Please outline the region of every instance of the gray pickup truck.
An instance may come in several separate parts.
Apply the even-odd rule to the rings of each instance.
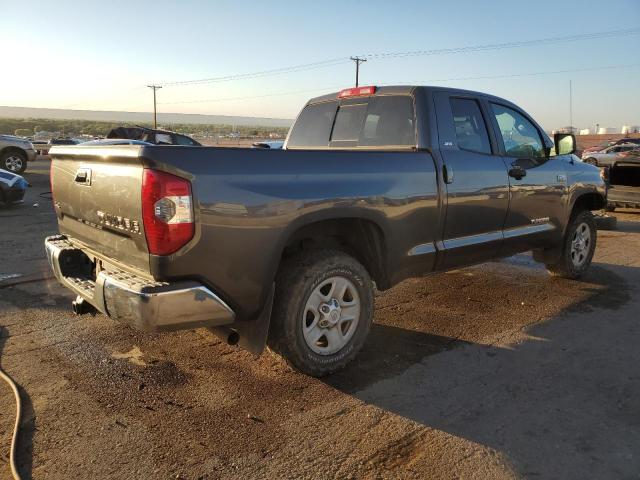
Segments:
[[[37,157],[37,153],[32,143],[28,140],[18,137],[10,135],[0,135],[0,168],[16,174],[21,174],[26,170],[28,162],[34,161]]]
[[[94,146],[56,147],[51,150],[53,198],[61,235],[46,238],[46,252],[58,281],[77,294],[73,307],[78,314],[94,310],[147,331],[208,327],[256,354],[267,345],[299,370],[316,377],[334,372],[353,359],[365,341],[373,320],[374,285],[382,291],[409,277],[420,276],[533,250],[535,259],[546,264],[552,274],[577,279],[589,267],[596,244],[596,230],[591,211],[605,207],[606,188],[597,168],[583,163],[574,156],[575,137],[557,134],[552,142],[537,123],[519,107],[503,99],[480,93],[436,87],[359,87],[309,100],[292,126],[283,150],[161,146]]]

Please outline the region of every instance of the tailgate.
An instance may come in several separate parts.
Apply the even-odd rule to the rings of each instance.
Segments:
[[[61,232],[85,244],[96,255],[149,272],[149,257],[143,224],[141,195],[143,170],[139,146],[120,146],[90,147],[77,146],[73,147],[55,147],[51,149],[51,180],[54,204]]]

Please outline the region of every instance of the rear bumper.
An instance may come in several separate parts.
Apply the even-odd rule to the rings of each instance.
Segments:
[[[89,256],[63,235],[46,237],[45,246],[49,262],[55,276],[61,284],[83,298],[101,312],[113,318],[145,331],[173,330],[206,326],[211,327],[231,324],[235,319],[235,314],[221,299],[205,286],[193,281],[185,281],[169,283],[150,280],[105,264],[96,276],[92,274],[92,263]]]

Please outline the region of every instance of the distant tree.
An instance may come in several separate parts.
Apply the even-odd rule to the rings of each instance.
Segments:
[[[19,128],[15,130],[15,135],[18,136],[23,137],[27,137],[31,135],[32,134],[32,130],[28,128]]]

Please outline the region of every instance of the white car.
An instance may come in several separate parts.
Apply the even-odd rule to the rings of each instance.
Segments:
[[[600,152],[590,152],[583,154],[582,158],[583,162],[600,167],[609,166],[613,165],[619,158],[619,153],[640,149],[640,145],[633,143],[627,143],[623,144],[615,145],[606,148]]]

